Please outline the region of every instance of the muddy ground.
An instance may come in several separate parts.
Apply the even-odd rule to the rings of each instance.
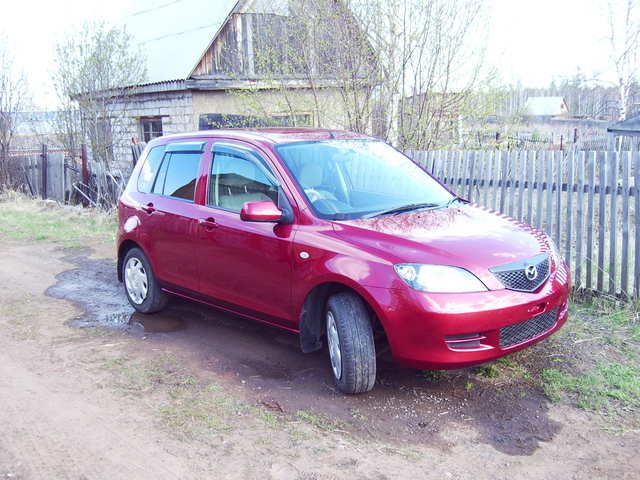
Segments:
[[[387,356],[380,357],[377,386],[369,395],[343,396],[333,389],[326,351],[301,355],[295,336],[184,301],[173,300],[166,312],[148,317],[133,314],[116,279],[112,247],[98,244],[86,249],[63,249],[47,243],[0,241],[0,478],[155,478],[295,478],[306,479],[353,478],[506,478],[638,478],[640,434],[630,429],[620,432],[600,417],[562,404],[550,404],[538,385],[521,377],[486,379],[470,369],[440,374],[398,368]],[[564,353],[550,340],[528,350],[526,355],[543,364]]]

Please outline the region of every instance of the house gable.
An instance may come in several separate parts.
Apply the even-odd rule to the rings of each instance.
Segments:
[[[306,80],[309,74],[322,81],[335,77],[336,67],[342,60],[338,51],[347,51],[349,47],[361,51],[370,48],[347,6],[333,0],[316,0],[309,2],[302,0],[243,0],[238,3],[189,76],[193,80],[204,79],[213,80],[271,80],[275,79]],[[370,73],[373,63],[373,52],[362,69]],[[335,28],[338,21],[344,28]]]

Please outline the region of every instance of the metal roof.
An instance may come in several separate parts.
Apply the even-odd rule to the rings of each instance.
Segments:
[[[237,6],[240,0],[177,0],[160,4],[155,0],[136,0],[134,10],[125,17],[124,22],[128,32],[133,36],[133,42],[146,55],[147,77],[148,84],[186,79],[197,64],[211,42],[217,35],[229,16]]]
[[[524,110],[526,115],[537,116],[556,116],[568,113],[567,107],[563,97],[557,96],[541,96],[539,97],[529,97],[526,102]]]
[[[633,134],[640,135],[640,115],[639,115],[616,123],[608,127],[607,131],[610,132],[624,134]]]

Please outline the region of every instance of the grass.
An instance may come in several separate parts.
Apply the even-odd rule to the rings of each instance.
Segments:
[[[58,243],[66,247],[76,247],[83,246],[88,240],[104,242],[114,241],[117,228],[115,214],[93,209],[86,209],[79,206],[68,206],[33,199],[17,194],[4,193],[0,197],[0,238],[6,238],[14,240],[45,241]]]
[[[296,417],[300,420],[308,424],[325,431],[331,431],[338,430],[340,427],[336,422],[329,418],[324,415],[319,414],[310,410],[300,410],[296,412]]]
[[[544,382],[545,393],[554,401],[560,401],[568,397],[574,401],[579,408],[592,411],[613,411],[622,409],[634,409],[640,407],[640,368],[636,365],[628,365],[617,363],[603,363],[581,374],[572,375],[553,368],[545,369],[542,375]]]
[[[571,310],[572,317],[566,326],[556,338],[557,342],[571,353],[565,359],[543,369],[540,376],[540,383],[547,396],[554,402],[567,402],[585,410],[604,413],[617,418],[623,418],[632,421],[640,421],[640,324],[639,319],[640,305],[633,301],[622,302],[618,299],[607,297],[593,297],[580,300],[574,302]]]

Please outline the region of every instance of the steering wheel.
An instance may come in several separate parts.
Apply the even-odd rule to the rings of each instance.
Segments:
[[[326,190],[321,189],[309,188],[305,188],[305,193],[311,203],[315,203],[321,200],[330,200],[337,201],[337,197],[332,193]]]

